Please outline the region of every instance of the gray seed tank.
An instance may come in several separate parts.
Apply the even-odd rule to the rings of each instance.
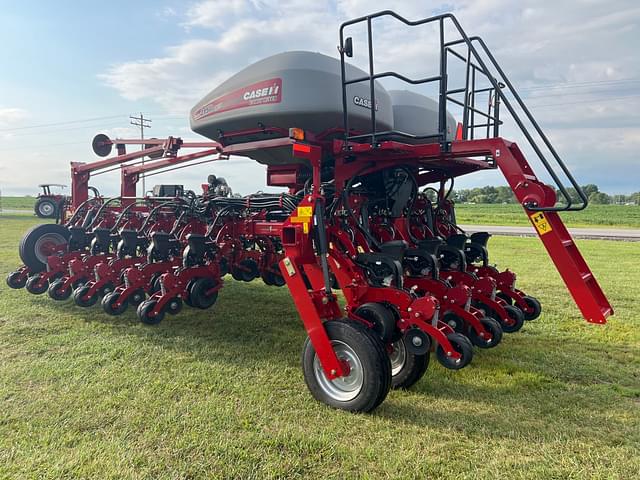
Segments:
[[[191,109],[190,120],[192,131],[214,140],[218,140],[221,132],[227,133],[264,127],[278,127],[286,129],[297,127],[319,134],[324,131],[343,126],[343,113],[340,65],[339,60],[317,53],[301,51],[295,51],[278,54],[256,62],[228,79],[208,94]],[[366,134],[371,130],[371,102],[368,81],[347,86],[347,96],[350,128]],[[393,116],[389,94],[380,84],[376,82],[376,123],[378,132],[393,129]],[[291,163],[290,147],[251,152],[250,156],[262,163],[269,164]],[[255,133],[226,140],[227,144],[272,138],[278,135]],[[362,70],[347,64],[347,80],[367,75]]]
[[[423,95],[407,90],[390,90],[388,92],[391,98],[394,121],[394,130],[405,133],[421,136],[437,136],[438,132],[439,120],[438,103],[432,99]],[[452,141],[455,135],[457,124],[454,116],[447,111],[447,140]],[[414,140],[398,138],[399,141],[409,143],[428,143],[429,139]],[[437,141],[437,138],[433,138],[432,141]]]

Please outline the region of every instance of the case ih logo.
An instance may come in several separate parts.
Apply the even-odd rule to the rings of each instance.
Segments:
[[[353,103],[356,105],[369,109],[371,109],[371,100],[368,98],[358,96],[354,96],[353,99]],[[378,104],[376,101],[376,111],[378,111]]]
[[[274,78],[255,83],[231,92],[215,99],[193,112],[193,120],[199,120],[217,114],[240,108],[269,104],[280,103],[282,99],[282,78]]]

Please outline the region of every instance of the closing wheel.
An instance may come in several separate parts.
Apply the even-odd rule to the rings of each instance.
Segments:
[[[260,272],[260,276],[264,283],[268,286],[273,286],[274,284],[272,279],[273,275],[271,272],[264,270]]]
[[[99,298],[98,292],[94,292],[91,296],[86,296],[90,289],[90,286],[86,285],[81,285],[73,291],[73,299],[76,305],[82,307],[90,307],[96,304]]]
[[[140,321],[148,325],[155,325],[160,323],[163,319],[165,314],[164,310],[162,310],[156,315],[151,315],[152,310],[155,308],[157,301],[149,299],[143,302],[138,306],[137,311],[137,315]]]
[[[48,257],[52,255],[68,242],[69,236],[69,230],[60,224],[42,224],[34,227],[28,231],[21,240],[19,247],[19,254],[22,262],[34,272],[40,272],[46,270],[46,262]]]
[[[382,343],[373,332],[357,322],[346,320],[328,321],[324,325],[328,336],[338,358],[350,366],[348,375],[331,380],[327,378],[309,338],[307,338],[303,349],[302,364],[305,381],[312,395],[319,401],[336,408],[356,412],[369,412],[376,408],[386,397],[391,385],[391,367],[389,358]]]
[[[507,305],[513,305],[513,300],[510,296],[505,293],[501,292],[497,292],[495,296],[503,300],[504,300]]]
[[[466,325],[463,319],[457,315],[450,313],[446,313],[443,317],[443,322],[447,324],[455,331],[459,333],[464,333],[466,330]]]
[[[115,286],[110,282],[108,282],[100,288],[98,293],[100,297],[103,297],[108,294],[114,291]]]
[[[483,327],[491,334],[491,340],[480,336],[472,327],[469,332],[469,338],[473,345],[485,349],[492,348],[498,345],[502,341],[503,331],[499,322],[492,318],[488,317],[485,317],[479,320]]]
[[[524,296],[523,299],[527,304],[531,310],[529,312],[523,311],[524,319],[528,321],[537,319],[540,316],[542,309],[541,303],[536,298],[529,296]]]
[[[156,273],[151,276],[151,277],[149,281],[149,292],[151,295],[161,290],[161,286],[160,279],[162,273]]]
[[[209,277],[197,279],[190,287],[188,297],[191,304],[196,308],[205,309],[209,308],[216,303],[218,296],[218,291],[210,292],[210,291],[217,286],[217,282],[213,279]]]
[[[23,288],[26,284],[27,280],[27,276],[18,271],[15,271],[8,274],[6,278],[6,282],[9,287],[13,289],[19,289]]]
[[[354,313],[363,319],[373,324],[373,330],[377,333],[384,344],[391,342],[396,329],[396,320],[394,314],[387,308],[383,304],[371,302],[363,304],[356,309]]]
[[[502,328],[505,333],[512,333],[516,332],[520,330],[524,324],[524,315],[522,311],[518,307],[507,305],[504,307],[509,317],[514,322],[510,325],[508,325],[504,322],[500,322]]]
[[[32,294],[39,295],[47,291],[49,284],[46,282],[40,283],[42,276],[41,274],[37,274],[29,277],[25,285],[27,291]]]
[[[436,355],[439,362],[446,368],[454,370],[458,370],[466,366],[471,362],[473,355],[472,345],[468,338],[461,334],[457,333],[453,333],[446,336],[455,351],[459,353],[461,357],[457,359],[447,356],[443,348],[439,344],[436,350]]]
[[[182,300],[178,297],[174,297],[169,300],[165,305],[163,310],[172,315],[176,315],[177,314],[182,310],[183,304]]]
[[[54,201],[49,199],[42,199],[37,201],[34,208],[35,214],[40,218],[56,218],[57,214],[58,207]]]
[[[145,294],[144,289],[140,288],[131,293],[128,300],[129,304],[135,307],[136,307],[146,299],[146,295]]]
[[[392,388],[397,389],[408,389],[421,379],[428,367],[430,358],[430,353],[419,355],[411,353],[406,347],[404,337],[391,344],[389,356],[391,364],[392,380]]]
[[[246,259],[239,262],[238,275],[239,279],[246,282],[250,282],[259,276],[259,269],[257,263],[252,259]]]
[[[110,315],[119,315],[125,312],[127,308],[129,303],[127,301],[123,302],[117,307],[115,305],[116,301],[120,298],[120,293],[114,291],[104,296],[101,302],[102,307],[105,312]]]
[[[65,279],[61,278],[56,280],[50,284],[47,290],[49,297],[57,301],[62,301],[66,300],[70,297],[73,292],[70,285],[65,285]]]

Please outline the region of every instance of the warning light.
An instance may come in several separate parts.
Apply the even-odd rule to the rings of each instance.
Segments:
[[[297,128],[290,128],[289,131],[289,137],[296,140],[303,141],[305,138],[305,133],[303,129]]]

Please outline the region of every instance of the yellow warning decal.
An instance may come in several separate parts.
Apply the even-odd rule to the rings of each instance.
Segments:
[[[552,231],[552,227],[545,216],[543,212],[536,212],[532,214],[531,213],[530,218],[539,235],[543,235],[548,233]]]
[[[311,217],[313,214],[313,208],[310,206],[301,206],[297,207],[297,216],[300,217]]]
[[[304,222],[303,225],[303,232],[304,234],[308,234],[309,232],[309,222]]]

